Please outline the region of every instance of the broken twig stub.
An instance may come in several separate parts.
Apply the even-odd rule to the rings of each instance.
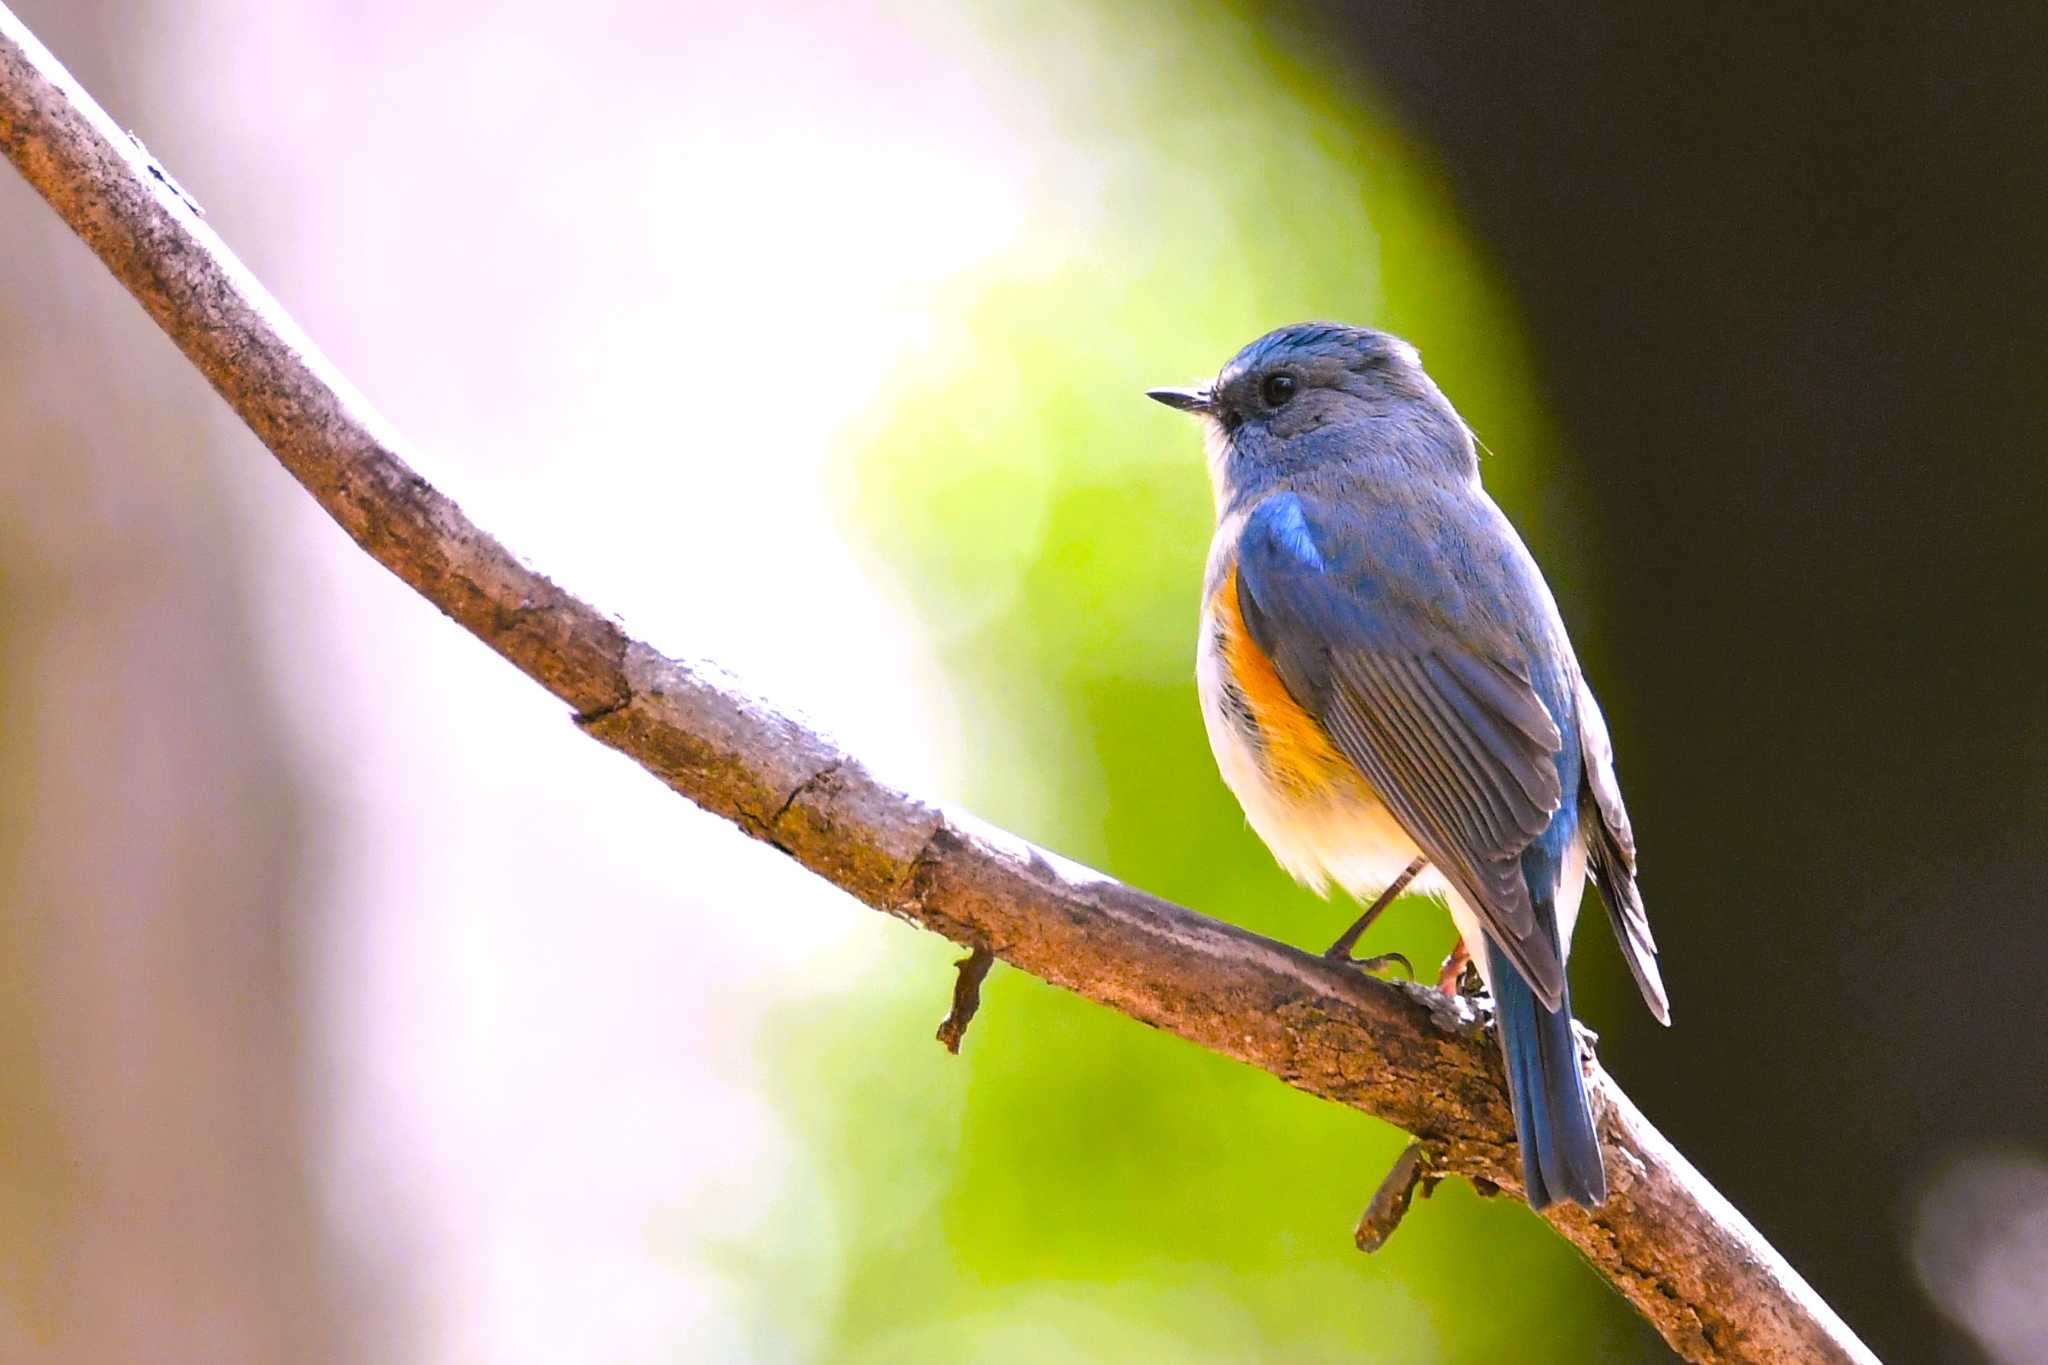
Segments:
[[[976,947],[965,957],[958,960],[951,1009],[937,1030],[937,1039],[953,1054],[958,1055],[966,1030],[979,1009],[981,986],[996,960],[986,948]]]
[[[1406,1215],[1418,1187],[1426,1199],[1443,1175],[1437,1168],[1435,1155],[1424,1142],[1413,1142],[1404,1149],[1360,1216],[1354,1235],[1358,1249],[1369,1254],[1381,1249]]]

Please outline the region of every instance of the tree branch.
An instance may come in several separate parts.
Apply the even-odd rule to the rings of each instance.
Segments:
[[[369,555],[574,710],[578,725],[702,807],[720,814],[871,906],[1279,1078],[1300,1090],[1380,1116],[1428,1144],[1432,1173],[1461,1172],[1516,1190],[1520,1177],[1498,1058],[1472,1005],[1413,985],[1373,980],[1287,946],[1166,903],[886,784],[824,737],[759,699],[713,664],[668,658],[518,560],[408,467],[403,444],[206,225],[166,173],[101,110],[10,11],[0,4],[0,140],[9,159],[127,288],[258,437]],[[1613,1193],[1601,1209],[1553,1208],[1548,1219],[1688,1359],[1703,1362],[1873,1362],[1875,1357],[1757,1233],[1596,1069],[1593,1086]]]

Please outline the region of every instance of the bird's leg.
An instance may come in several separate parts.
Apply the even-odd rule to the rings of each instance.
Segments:
[[[1447,995],[1456,996],[1460,989],[1460,978],[1471,961],[1470,952],[1461,935],[1452,952],[1442,964],[1437,980],[1437,989]]]
[[[1352,949],[1364,932],[1426,866],[1426,859],[1418,856],[1365,910],[1361,915],[1326,951],[1324,956],[1333,960],[1355,964],[1368,970],[1377,970],[1398,961],[1413,979],[1413,968],[1402,954],[1392,953],[1369,959],[1356,960],[1351,957]]]

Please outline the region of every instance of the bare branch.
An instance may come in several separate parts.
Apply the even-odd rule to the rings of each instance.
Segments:
[[[747,691],[713,664],[668,658],[518,560],[411,470],[402,443],[230,252],[136,141],[122,133],[5,6],[0,6],[0,140],[9,159],[119,279],[270,450],[368,554],[570,707],[587,733],[630,757],[682,795],[780,849],[867,904],[1212,1050],[1260,1068],[1309,1093],[1374,1114],[1427,1143],[1432,1172],[1458,1172],[1518,1190],[1519,1172],[1498,1060],[1472,1005],[1411,984],[1382,982],[1164,902],[885,784],[828,740]],[[1613,1192],[1602,1209],[1555,1208],[1546,1216],[1685,1357],[1700,1362],[1870,1362],[1874,1357],[1786,1263],[1596,1069],[1593,1084]]]

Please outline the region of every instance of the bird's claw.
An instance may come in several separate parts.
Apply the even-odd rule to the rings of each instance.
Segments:
[[[1354,967],[1369,974],[1383,971],[1397,964],[1411,981],[1416,979],[1412,963],[1402,954],[1394,951],[1367,958],[1353,958],[1349,954],[1332,951],[1324,954],[1328,960]]]
[[[1465,944],[1460,940],[1440,968],[1436,982],[1438,990],[1447,996],[1472,998],[1485,995],[1485,988]]]

